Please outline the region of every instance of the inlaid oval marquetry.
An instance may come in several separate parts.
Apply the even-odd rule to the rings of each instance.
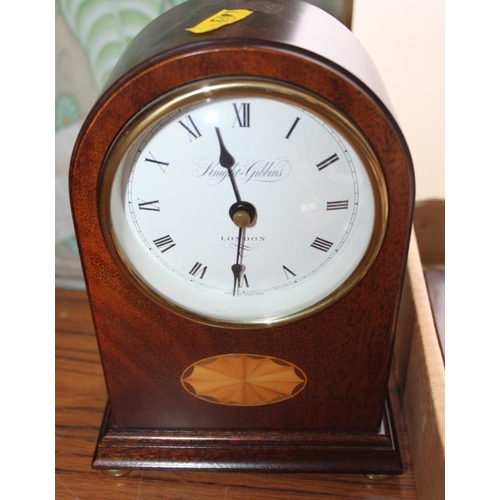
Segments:
[[[187,368],[182,375],[181,380],[182,385],[187,392],[196,397],[211,403],[233,406],[257,406],[278,403],[293,397],[303,390],[307,382],[307,377],[301,369],[289,362],[268,356],[249,354],[226,354],[203,359],[194,363]]]

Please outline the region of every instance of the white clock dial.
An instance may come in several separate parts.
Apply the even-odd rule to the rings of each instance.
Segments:
[[[337,299],[358,281],[375,256],[383,217],[383,183],[369,148],[338,113],[329,112],[326,105],[295,89],[254,82],[228,88],[222,85],[189,94],[150,119],[147,126],[127,147],[113,174],[109,212],[113,225],[113,241],[135,277],[161,301],[202,321],[226,324],[273,324],[294,319],[320,308],[327,301]]]

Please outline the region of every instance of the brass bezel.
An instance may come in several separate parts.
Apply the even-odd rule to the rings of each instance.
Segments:
[[[374,262],[381,247],[386,231],[389,211],[387,189],[382,169],[375,153],[366,138],[354,123],[332,104],[304,89],[281,81],[250,77],[219,77],[191,83],[167,92],[142,109],[122,127],[109,149],[102,166],[98,198],[100,224],[107,247],[115,262],[123,273],[141,292],[166,309],[193,321],[222,328],[236,328],[247,329],[278,326],[300,320],[310,316],[337,302],[355,287],[366,274]],[[136,271],[123,253],[113,233],[113,224],[110,213],[111,190],[121,159],[128,153],[129,149],[140,136],[161,119],[181,108],[216,97],[234,97],[243,95],[272,97],[302,107],[321,117],[346,138],[362,160],[371,183],[375,207],[375,220],[371,240],[363,257],[351,275],[333,292],[316,303],[304,309],[278,317],[245,321],[239,320],[232,321],[207,316],[195,313],[173,303],[150,287]]]

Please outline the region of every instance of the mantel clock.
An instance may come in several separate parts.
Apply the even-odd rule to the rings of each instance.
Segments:
[[[156,18],[131,43],[113,70],[107,85],[84,124],[74,149],[70,174],[70,191],[75,228],[109,399],[93,463],[94,468],[127,470],[136,468],[400,473],[401,464],[387,387],[413,211],[413,173],[409,152],[373,63],[346,27],[321,9],[301,1],[241,0],[191,0]]]

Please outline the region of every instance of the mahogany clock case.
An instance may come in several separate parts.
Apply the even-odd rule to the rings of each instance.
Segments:
[[[321,10],[301,1],[209,1],[184,3],[154,20],[129,46],[112,73],[107,86],[85,122],[74,149],[70,174],[70,192],[74,222],[109,398],[109,406],[97,446],[94,468],[181,468],[287,470],[322,470],[352,472],[402,472],[393,428],[387,388],[413,212],[414,188],[413,172],[409,150],[393,116],[379,96],[361,80],[335,62],[339,47],[329,45],[328,32],[318,33],[317,27],[338,23]],[[188,320],[162,307],[130,282],[110,253],[99,214],[99,196],[103,167],[109,147],[124,125],[142,109],[167,92],[194,81],[243,75],[247,78],[265,78],[302,88],[333,104],[359,128],[378,157],[386,183],[389,209],[385,236],[375,261],[362,280],[351,292],[322,312],[291,324],[251,329],[219,328]],[[196,361],[233,352],[285,360],[307,374],[307,386],[298,395],[276,404],[242,407],[213,404],[192,396],[179,381],[184,371]],[[184,30],[223,9],[248,8],[254,13],[244,20],[198,36]],[[309,40],[324,36],[324,50],[333,53],[329,58],[308,50]]]

